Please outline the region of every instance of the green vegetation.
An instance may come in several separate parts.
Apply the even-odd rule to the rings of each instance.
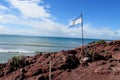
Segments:
[[[104,40],[97,40],[99,41],[94,41],[91,43],[89,44],[105,44],[107,42]]]
[[[8,60],[8,64],[11,66],[20,67],[24,66],[24,62],[25,56],[16,56],[12,57],[12,58]]]

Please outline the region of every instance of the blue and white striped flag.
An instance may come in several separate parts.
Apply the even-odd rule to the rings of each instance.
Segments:
[[[81,16],[71,21],[69,24],[70,27],[73,26],[80,24],[84,23],[83,22],[82,18],[82,14]]]

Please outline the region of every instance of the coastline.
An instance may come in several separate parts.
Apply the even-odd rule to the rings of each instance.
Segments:
[[[82,46],[71,50],[63,50],[59,52],[49,52],[45,54],[40,53],[33,56],[22,57],[17,57],[4,64],[0,64],[0,80],[7,80],[9,77],[9,80],[15,79],[18,80],[48,80],[49,66],[49,62],[51,58],[52,63],[51,68],[52,66],[52,80],[92,80],[100,80],[104,79],[106,80],[110,80],[114,77],[115,80],[119,80],[120,72],[118,69],[120,66],[120,40],[115,40],[117,41],[107,42],[101,41],[89,44],[89,45]],[[87,49],[88,51],[87,56],[85,57],[82,56],[82,51]],[[15,63],[16,58],[19,62]]]
[[[76,47],[78,47],[82,45],[81,43],[81,39],[79,38],[70,38],[54,37],[47,37],[31,36],[27,36],[11,35],[0,35],[0,46],[1,44],[0,49],[0,63],[3,62],[1,63],[7,62],[8,59],[14,57],[12,56],[22,55],[29,56],[33,56],[37,53],[35,52],[58,52],[62,50],[68,50],[72,49]],[[94,41],[97,41],[97,39],[85,39],[85,44],[87,44]]]

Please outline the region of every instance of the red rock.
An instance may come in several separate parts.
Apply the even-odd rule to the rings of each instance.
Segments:
[[[1,78],[4,74],[2,70],[0,68],[0,76]]]
[[[9,63],[1,64],[0,65],[0,80],[48,80],[49,78],[49,68],[50,64],[49,63],[51,59],[51,68],[52,66],[51,72],[52,70],[51,74],[52,80],[114,80],[119,80],[120,76],[120,40],[116,40],[108,43],[99,43],[91,44],[76,48],[72,50],[63,50],[57,53],[56,52],[43,54],[38,54],[32,57],[27,56],[18,66],[10,65],[7,64]],[[86,58],[88,61],[85,61],[86,66],[81,66],[81,61]],[[83,56],[83,51],[86,56]],[[92,60],[90,61],[89,61],[89,57]],[[25,66],[22,66],[23,65]]]

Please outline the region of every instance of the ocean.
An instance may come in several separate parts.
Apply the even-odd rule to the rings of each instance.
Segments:
[[[82,43],[81,38],[70,38],[54,37],[46,37],[30,36],[26,36],[10,35],[0,35],[0,63],[4,63],[8,61],[8,59],[12,58],[14,56],[24,55],[27,56],[32,56],[36,54],[38,52],[57,52],[63,50],[67,50],[72,49],[78,47],[82,45],[81,43],[81,41]],[[84,39],[85,44],[87,44],[94,41],[99,40],[97,39]]]

